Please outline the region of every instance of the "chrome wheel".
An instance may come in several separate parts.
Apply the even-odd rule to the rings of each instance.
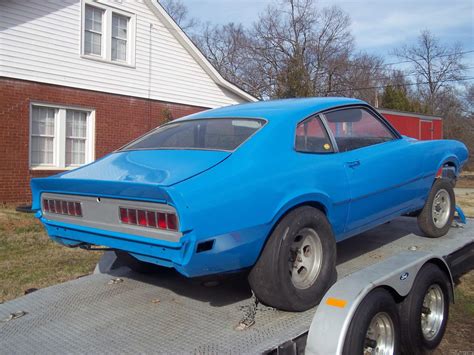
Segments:
[[[367,354],[390,355],[394,353],[395,345],[395,333],[393,321],[387,313],[383,312],[378,312],[372,319],[366,334],[364,349],[364,355]]]
[[[446,224],[449,218],[450,213],[451,209],[451,202],[449,193],[444,189],[440,189],[436,194],[433,201],[432,208],[432,216],[433,222],[437,228],[443,228]]]
[[[430,340],[437,336],[441,328],[444,318],[445,309],[444,296],[443,292],[439,285],[433,283],[428,289],[425,295],[423,302],[421,314],[421,327],[423,335],[426,340]]]
[[[319,236],[315,230],[310,228],[305,228],[300,230],[293,242],[290,249],[289,264],[289,271],[293,285],[299,289],[306,289],[313,285],[320,272],[322,264],[322,254],[323,254],[321,241]]]

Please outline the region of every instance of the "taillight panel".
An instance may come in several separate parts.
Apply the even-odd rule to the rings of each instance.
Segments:
[[[85,196],[61,194],[44,192],[41,197],[41,209],[47,222],[54,224],[54,222],[69,223],[77,226],[91,228],[104,231],[104,233],[111,232],[133,235],[141,237],[172,242],[178,242],[182,236],[180,221],[176,209],[168,203],[151,202],[92,196]]]
[[[134,225],[157,229],[173,231],[178,231],[178,219],[175,213],[156,211],[135,208],[125,207],[120,206],[119,209],[119,216],[120,222],[125,224]]]
[[[74,201],[63,200],[55,199],[49,199],[43,198],[42,203],[43,208],[43,212],[62,215],[77,217],[82,217],[82,207],[80,202]]]

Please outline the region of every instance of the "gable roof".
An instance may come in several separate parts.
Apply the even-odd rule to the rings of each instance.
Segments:
[[[253,102],[258,101],[258,99],[226,80],[222,76],[212,65],[181,28],[177,24],[166,11],[157,0],[144,0],[144,1],[150,9],[160,20],[163,24],[177,40],[189,53],[210,77],[219,85],[225,88],[234,94],[248,101]]]

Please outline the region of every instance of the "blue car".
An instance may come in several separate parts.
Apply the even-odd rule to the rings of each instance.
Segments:
[[[447,233],[453,219],[455,204],[453,185],[468,157],[467,149],[461,142],[450,140],[422,141],[402,136],[375,110],[363,101],[346,98],[307,98],[250,103],[210,110],[182,118],[161,126],[114,152],[86,166],[50,177],[32,179],[33,207],[52,240],[70,247],[108,246],[138,270],[150,264],[173,268],[187,277],[193,277],[247,270],[250,285],[260,302],[285,310],[302,311],[316,305],[336,278],[336,243],[403,215],[417,216],[421,231],[428,237],[439,237]]]

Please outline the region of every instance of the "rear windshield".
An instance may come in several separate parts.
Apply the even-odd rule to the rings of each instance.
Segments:
[[[263,126],[266,121],[255,119],[250,119],[221,118],[217,119],[206,119],[182,121],[165,125],[158,128],[152,131],[148,134],[124,147],[123,150],[152,149],[191,149],[224,150],[228,151],[234,150]]]

